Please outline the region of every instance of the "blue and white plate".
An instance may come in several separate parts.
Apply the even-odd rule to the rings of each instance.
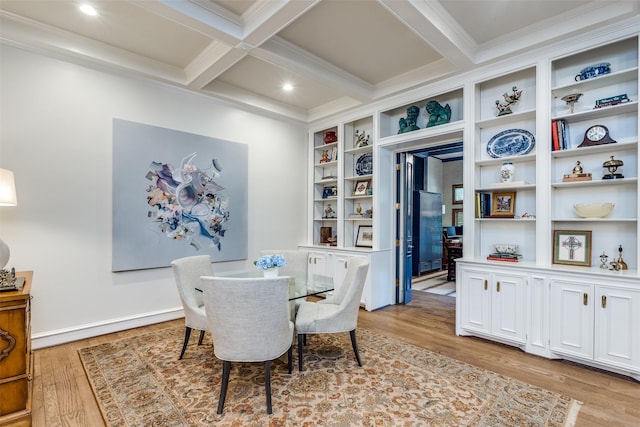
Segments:
[[[356,163],[356,174],[361,175],[369,175],[373,173],[373,155],[370,153],[364,153],[362,156],[358,157],[358,161]]]
[[[529,154],[535,145],[535,138],[533,134],[528,131],[521,129],[509,129],[498,133],[491,138],[487,145],[487,153],[493,158],[498,158]]]
[[[373,173],[373,158],[372,153],[365,153],[359,157],[356,163],[356,174],[360,176],[361,175],[367,175]]]

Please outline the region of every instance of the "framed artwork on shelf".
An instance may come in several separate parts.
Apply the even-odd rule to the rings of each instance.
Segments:
[[[337,197],[337,186],[325,186],[323,189],[323,193],[322,198],[324,199]]]
[[[373,239],[372,241],[373,233],[373,226],[369,225],[360,225],[358,228],[358,232],[355,247],[364,247],[373,248]]]
[[[325,244],[330,243],[330,242],[332,235],[332,227],[328,227],[322,226],[324,227],[320,227],[320,243]]]
[[[452,225],[455,226],[462,226],[463,224],[463,209],[452,209]]]
[[[353,195],[356,196],[362,195],[366,195],[367,194],[367,190],[369,186],[369,181],[367,180],[363,180],[365,181],[357,181],[355,186]]]
[[[455,204],[463,204],[463,185],[461,184],[457,184],[452,186],[452,203]]]
[[[513,217],[515,210],[516,192],[492,192],[491,216],[498,217]]]
[[[554,230],[553,245],[553,263],[558,264],[582,266],[591,267],[591,245],[592,231],[562,230]]]

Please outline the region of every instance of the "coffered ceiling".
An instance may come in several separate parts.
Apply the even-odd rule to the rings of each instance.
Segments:
[[[638,14],[640,1],[575,0],[85,0],[98,11],[98,16],[87,16],[79,11],[80,0],[0,0],[0,36],[3,43],[105,70],[142,76],[256,108],[308,122],[421,85],[469,68]],[[286,81],[294,87],[288,93],[281,88]]]

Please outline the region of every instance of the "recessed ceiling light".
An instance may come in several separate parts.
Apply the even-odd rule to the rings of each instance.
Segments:
[[[95,8],[92,6],[88,4],[82,4],[79,8],[82,12],[86,14],[91,16],[95,16],[98,14]]]
[[[284,83],[282,87],[283,90],[289,92],[293,90],[294,88],[292,84],[290,83]]]

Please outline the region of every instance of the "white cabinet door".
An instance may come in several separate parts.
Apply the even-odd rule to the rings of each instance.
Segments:
[[[635,371],[640,373],[640,291],[631,290],[607,285],[600,285],[596,284],[595,315],[595,338],[594,359],[599,362]]]
[[[350,256],[341,254],[336,254],[334,258],[333,269],[333,275],[334,287],[335,291],[338,291],[342,284],[349,264]]]
[[[308,274],[330,275],[332,274],[328,274],[328,253],[324,252],[310,252],[308,262]]]
[[[491,313],[490,309],[491,305],[491,292],[489,287],[490,273],[485,271],[462,268],[459,273],[460,278],[460,282],[458,286],[459,293],[460,309],[459,317],[462,328],[468,331],[490,334],[491,330]]]
[[[520,275],[514,275],[497,272],[492,274],[491,288],[491,330],[493,335],[499,337],[518,343],[525,343],[526,309],[525,299],[526,295],[526,280],[524,276]]]
[[[460,303],[460,310],[459,317],[462,329],[472,333],[478,333],[497,338],[501,341],[506,341],[516,344],[524,344],[526,340],[526,276],[522,275],[500,272],[490,272],[485,270],[461,267],[459,275],[460,281],[458,288]]]
[[[551,328],[550,335],[550,347],[553,352],[590,359],[593,358],[593,332],[594,318],[593,284],[552,278],[551,282],[550,301]]]

